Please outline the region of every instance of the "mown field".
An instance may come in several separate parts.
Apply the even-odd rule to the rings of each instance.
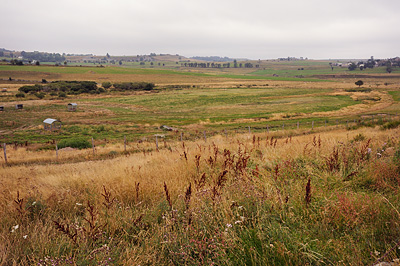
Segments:
[[[265,62],[266,69],[195,69],[176,67],[172,61],[163,68],[139,68],[135,66],[110,67],[0,66],[0,105],[6,108],[0,112],[0,143],[6,143],[7,151],[0,154],[0,265],[375,265],[383,261],[398,265],[400,256],[400,200],[399,196],[400,174],[399,116],[400,106],[400,77],[395,71],[391,74],[380,74],[381,70],[348,72],[342,69],[325,69],[328,62]],[[57,80],[95,80],[100,88],[103,82],[154,82],[156,87],[150,91],[107,91],[99,94],[68,94],[66,98],[48,94],[42,99],[29,93],[20,98],[15,97],[20,86],[40,83],[43,78],[49,82]],[[44,131],[42,121],[48,117],[62,120],[63,128],[55,132]],[[67,105],[70,101],[78,104],[77,112],[67,112]],[[72,142],[80,143],[80,149],[60,146]],[[299,67],[304,67],[304,78],[295,77]],[[353,83],[361,78],[365,82],[360,88]],[[24,103],[23,110],[15,110],[16,103]],[[175,131],[162,130],[161,125],[173,127]]]

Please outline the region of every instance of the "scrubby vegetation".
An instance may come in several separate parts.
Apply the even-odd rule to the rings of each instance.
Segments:
[[[28,93],[43,92],[64,92],[70,94],[93,93],[100,93],[96,82],[88,81],[55,81],[45,85],[41,85],[37,84],[30,86],[26,85],[19,88],[20,92]]]
[[[147,90],[148,91],[153,89],[155,85],[153,83],[141,82],[125,82],[123,83],[114,83],[113,86],[115,90],[124,91]]]

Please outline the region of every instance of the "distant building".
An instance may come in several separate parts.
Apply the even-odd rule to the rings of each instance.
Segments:
[[[16,104],[15,107],[17,110],[22,109],[23,109],[23,104]]]
[[[68,111],[76,111],[77,109],[77,104],[75,103],[69,103],[68,106]]]

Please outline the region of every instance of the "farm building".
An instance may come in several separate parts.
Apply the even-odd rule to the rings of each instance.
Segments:
[[[43,121],[44,125],[44,130],[48,130],[51,131],[56,130],[60,130],[62,125],[61,121],[59,121],[55,119],[48,118]]]
[[[23,109],[23,104],[16,104],[15,107],[17,110],[22,109]]]
[[[4,111],[4,106],[0,106],[0,111]]]
[[[75,103],[69,103],[68,106],[68,111],[76,111],[77,109],[77,104]]]

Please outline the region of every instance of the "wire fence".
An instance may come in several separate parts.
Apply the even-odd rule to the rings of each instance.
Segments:
[[[305,129],[311,133],[315,130],[324,131],[334,130],[340,128],[345,128],[350,129],[365,126],[383,125],[389,122],[399,121],[399,114],[380,113],[380,114],[365,115],[349,118],[338,118],[301,120],[271,121],[262,125],[258,124],[254,125],[242,126],[214,130],[210,129],[206,130],[182,131],[167,127],[168,131],[163,134],[155,134],[139,139],[129,139],[129,136],[124,136],[123,141],[123,150],[120,152],[128,152],[133,151],[131,143],[142,143],[146,144],[147,151],[157,151],[161,148],[159,144],[163,143],[164,148],[168,146],[168,142],[198,141],[202,139],[205,143],[210,138],[218,135],[225,136],[226,138],[239,134],[257,134],[261,133],[272,134],[280,133],[284,135],[291,135],[301,134],[297,130],[303,134]],[[95,140],[92,136],[91,141],[92,148],[89,150],[93,157],[97,155],[96,144],[100,144],[100,140]],[[7,144],[3,142],[2,147],[4,155],[4,164],[7,165],[11,162],[7,156]],[[59,159],[59,151],[57,143],[54,140],[55,150],[55,158]],[[118,141],[113,141],[113,143],[118,143]],[[28,146],[27,141],[24,146]],[[140,149],[135,148],[136,152]],[[13,148],[17,149],[17,145]]]

